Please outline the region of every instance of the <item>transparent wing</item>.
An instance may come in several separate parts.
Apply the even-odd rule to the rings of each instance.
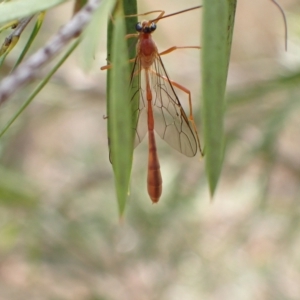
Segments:
[[[152,94],[152,101],[155,125],[155,130],[161,138],[165,141],[172,147],[183,154],[189,157],[195,156],[197,152],[197,143],[194,132],[176,94],[163,65],[159,55],[157,55],[150,72],[150,82]],[[137,120],[134,126],[134,129],[136,133],[135,146],[137,146],[143,139],[147,131],[147,110],[146,89],[145,70],[141,70],[140,58],[137,58],[132,72],[132,78],[139,76],[134,85],[133,80],[131,85],[134,96],[135,95],[139,94],[139,103],[136,109],[137,115]]]
[[[190,125],[188,118],[185,113],[170,81],[159,55],[158,54],[153,66],[153,71],[151,75],[152,91],[153,103],[154,111],[155,129],[159,136],[175,149],[189,157],[196,155],[197,151],[197,143],[195,134]]]
[[[142,141],[145,136],[147,132],[147,111],[146,107],[147,101],[145,97],[145,81],[142,75],[141,65],[140,61],[140,57],[137,57],[134,64],[131,75],[130,92],[131,90],[131,104],[134,108],[132,109],[133,113],[133,128],[135,132],[135,136],[134,147],[135,147]]]

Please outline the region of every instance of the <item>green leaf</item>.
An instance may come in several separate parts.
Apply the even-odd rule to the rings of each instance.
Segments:
[[[95,62],[95,53],[98,46],[101,35],[103,35],[103,27],[105,27],[107,23],[107,19],[108,19],[115,4],[116,0],[103,0],[95,12],[91,21],[88,25],[84,32],[84,38],[81,45],[80,49],[82,52],[82,56],[81,54],[84,69],[88,71]]]
[[[14,20],[37,13],[38,12],[43,11],[58,5],[66,2],[70,0],[49,0],[45,1],[37,0],[17,0],[15,1],[9,2],[1,4],[0,24],[1,23],[5,23]]]
[[[114,22],[109,24],[108,31],[108,58],[112,63],[112,68],[108,71],[107,94],[108,130],[108,136],[110,151],[110,158],[112,162],[120,217],[124,212],[128,195],[133,156],[133,150],[134,132],[132,128],[133,114],[132,114],[129,85],[130,81],[130,69],[127,43],[125,39],[126,31],[126,22],[133,22],[128,18],[124,18],[123,4],[119,1],[113,15]],[[125,0],[124,4],[127,13],[133,14],[137,11],[128,11],[129,6],[134,7],[130,9],[136,9],[136,1]]]
[[[224,146],[224,131],[223,127],[224,109],[224,100],[231,44],[236,4],[236,0],[229,0],[225,1],[215,0],[204,0],[203,10],[202,57],[202,75],[203,105],[202,116],[204,133],[206,164],[206,172],[210,188],[211,195],[213,195],[222,169]]]
[[[22,61],[29,49],[34,40],[38,33],[43,23],[45,15],[45,12],[41,12],[38,17],[35,25],[29,38],[16,63],[12,70],[14,70]]]

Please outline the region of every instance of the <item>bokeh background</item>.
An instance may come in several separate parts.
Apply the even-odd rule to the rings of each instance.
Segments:
[[[284,30],[282,18],[277,8],[268,0],[239,0],[237,10],[228,83],[225,127],[227,144],[222,175],[215,197],[211,200],[205,177],[205,163],[199,156],[192,159],[183,156],[157,138],[163,181],[163,194],[158,205],[152,205],[146,190],[147,139],[135,149],[130,196],[123,222],[119,222],[113,175],[108,158],[106,126],[105,86],[106,74],[98,69],[106,62],[106,28],[104,19],[98,50],[92,58],[91,68],[87,71],[83,48],[79,48],[69,59],[0,141],[0,300],[36,299],[55,300],[175,300],[218,299],[259,300],[300,300],[300,120],[300,4],[298,0],[280,0],[288,21],[288,52],[284,50]],[[195,50],[182,50],[162,57],[170,78],[189,88],[193,95],[196,119],[201,132],[201,121],[199,112],[200,82],[199,52]],[[160,21],[155,36],[160,51],[174,45],[200,45],[200,12],[195,11]],[[44,26],[33,47],[38,50],[72,15],[72,2],[48,12]],[[197,5],[198,0],[166,1],[138,1],[140,12],[162,9],[169,13]],[[0,122],[1,128],[35,86],[31,84],[0,108]],[[0,72],[1,79],[13,64],[26,40],[26,32],[19,46],[8,57]],[[40,75],[46,74],[47,68]]]

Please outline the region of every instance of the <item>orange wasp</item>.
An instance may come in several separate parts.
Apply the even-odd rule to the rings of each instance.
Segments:
[[[200,49],[199,46],[172,47],[164,51],[159,53],[155,43],[152,38],[152,33],[156,30],[158,21],[164,18],[199,8],[202,6],[198,6],[164,16],[165,11],[152,11],[138,16],[146,15],[152,13],[160,13],[158,17],[149,21],[138,22],[136,25],[137,34],[127,34],[126,38],[136,37],[138,40],[136,47],[136,57],[129,62],[135,62],[131,73],[130,88],[135,91],[133,95],[139,94],[139,102],[137,122],[134,128],[136,133],[135,146],[137,146],[143,139],[147,132],[149,141],[148,164],[148,180],[147,178],[148,193],[153,203],[158,202],[162,192],[162,180],[154,133],[154,129],[163,140],[164,140],[171,146],[186,156],[191,157],[195,156],[198,148],[203,156],[197,130],[193,117],[192,111],[191,94],[189,90],[177,83],[169,79],[167,73],[160,56],[167,54],[175,50],[180,49],[191,48]],[[190,111],[189,118],[185,113],[177,96],[174,89],[175,87],[186,93],[188,97]],[[108,65],[101,68],[103,70],[112,67]],[[137,86],[134,79],[138,75]],[[137,15],[130,15],[129,17]]]

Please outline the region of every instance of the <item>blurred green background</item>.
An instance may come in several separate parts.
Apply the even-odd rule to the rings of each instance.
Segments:
[[[106,131],[105,83],[106,74],[98,69],[106,63],[106,28],[101,31],[99,50],[94,57],[91,71],[84,71],[83,47],[77,50],[0,141],[0,299],[93,300],[165,300],[228,299],[249,300],[300,299],[300,219],[300,120],[300,5],[298,0],[280,0],[288,21],[288,52],[284,51],[283,21],[276,7],[268,0],[239,0],[238,3],[227,92],[226,124],[227,146],[222,175],[214,200],[210,199],[204,172],[204,161],[198,156],[192,159],[182,156],[158,138],[157,142],[163,178],[163,194],[158,205],[152,205],[146,189],[147,138],[135,151],[129,201],[123,222],[119,222],[112,170],[108,158]],[[161,21],[155,34],[159,50],[163,50],[171,46],[200,45],[199,12],[194,11]],[[194,100],[195,114],[199,116],[197,102],[200,96],[199,53],[193,50],[184,50],[162,57],[170,78],[190,89]],[[33,47],[38,50],[72,15],[72,2],[47,12],[45,23]],[[138,1],[140,12],[163,9],[170,13],[200,4],[193,0],[180,1]],[[0,108],[1,129],[33,88],[33,83]],[[1,79],[15,61],[26,40],[26,32],[17,48],[9,55],[0,73]],[[196,117],[199,128],[201,120]]]

